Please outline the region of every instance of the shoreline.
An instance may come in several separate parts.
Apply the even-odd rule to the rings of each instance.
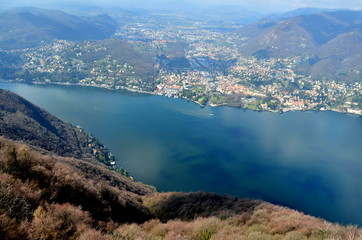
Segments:
[[[314,117],[321,118],[319,117],[331,119],[336,118],[338,119],[341,118],[345,120],[348,119],[355,119],[354,121],[358,120],[358,119],[345,116],[346,117],[342,117],[342,115],[336,114],[328,114],[322,113],[318,115],[312,113],[314,112],[295,114],[293,113],[282,116],[271,114],[255,113],[248,111],[244,111],[242,112],[235,109],[229,108],[224,108],[216,109],[211,109],[211,107],[217,107],[216,105],[208,107],[207,105],[205,109],[201,109],[193,104],[193,106],[182,101],[175,99],[164,99],[158,98],[160,99],[155,101],[154,102],[155,98],[144,96],[133,95],[129,94],[129,95],[133,100],[130,101],[139,101],[136,99],[142,99],[143,105],[146,109],[150,107],[151,100],[153,104],[154,103],[161,102],[167,102],[172,104],[180,104],[185,107],[190,108],[190,107],[197,112],[208,113],[210,112],[215,114],[215,117],[201,117],[204,119],[219,117],[217,113],[219,113],[226,110],[226,114],[229,113],[240,112],[235,116],[241,116],[242,118],[246,115],[251,115],[255,118],[264,118],[268,119],[274,116],[279,120],[284,119],[289,119],[290,116],[304,116],[310,118],[306,116],[311,116],[315,119]],[[14,90],[23,88],[30,89],[29,92],[40,92],[47,91],[52,92],[57,91],[66,92],[68,91],[74,93],[76,97],[78,92],[84,92],[91,96],[94,94],[99,94],[102,96],[111,96],[111,99],[115,99],[124,95],[121,91],[117,93],[117,92],[112,93],[111,91],[102,90],[89,88],[82,88],[81,89],[82,85],[73,87],[65,87],[67,86],[62,87],[58,84],[54,84],[54,87],[49,84],[44,84],[44,86],[35,86],[41,84],[28,84],[28,88],[26,85],[20,85],[15,82],[12,87],[11,83],[4,85],[9,87]],[[246,125],[239,125],[237,122],[237,126],[240,126],[242,130]],[[212,121],[218,124],[218,121],[212,120],[206,120],[208,121]],[[178,112],[179,115],[186,115],[182,111],[181,114]],[[244,134],[244,132],[240,132],[234,131],[239,134],[239,133]],[[194,117],[200,118],[198,114]],[[190,119],[187,115],[185,119]],[[86,106],[93,103],[88,103]],[[102,87],[97,86],[98,89]],[[114,102],[106,101],[110,103]],[[235,118],[238,122],[240,121]],[[64,85],[69,85],[68,83]],[[113,88],[109,90],[114,90]],[[51,97],[53,95],[48,95]],[[31,85],[34,85],[32,88]],[[37,89],[42,91],[35,90]]]
[[[145,94],[150,95],[168,97],[168,96],[161,94],[140,90],[135,89],[121,86],[115,88],[93,84],[88,84],[66,83],[58,83],[54,82],[46,83],[34,82],[30,83],[13,80],[0,79],[0,82],[13,83],[19,83],[39,85],[53,85],[70,86],[91,87],[109,90],[114,91],[121,90],[133,93]],[[315,110],[311,109],[299,110],[288,109],[274,110],[276,111],[270,110],[261,109],[259,110],[246,108],[235,106],[230,105],[226,103],[224,104],[216,104],[208,103],[205,105],[203,105],[197,101],[181,97],[178,98],[195,103],[196,104],[203,108],[207,106],[213,107],[221,107],[225,106],[230,107],[234,107],[243,110],[248,110],[260,112],[265,112],[276,113],[281,114],[289,112],[325,112],[330,111],[348,115],[357,116],[362,116],[362,112],[360,113],[351,112],[347,112],[336,109]]]

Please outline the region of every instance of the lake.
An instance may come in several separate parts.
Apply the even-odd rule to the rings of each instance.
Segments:
[[[282,114],[248,111],[229,107],[203,108],[185,100],[78,86],[30,85],[15,83],[0,83],[0,88],[8,89],[22,96],[60,118],[73,124],[82,126],[85,130],[93,134],[111,150],[118,160],[118,165],[128,170],[135,179],[154,186],[160,191],[197,191],[201,190],[242,197],[257,198],[293,208],[314,216],[322,217],[333,222],[362,225],[362,117],[330,112],[290,112]]]

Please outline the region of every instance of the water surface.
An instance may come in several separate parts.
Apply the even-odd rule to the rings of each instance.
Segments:
[[[258,198],[291,207],[315,216],[319,216],[329,220],[346,224],[350,223],[362,225],[362,117],[330,112],[291,112],[283,114],[248,111],[228,107],[202,108],[195,104],[184,100],[82,87],[70,86],[47,86],[0,83],[0,88],[8,89],[17,93],[62,119],[81,126],[99,139],[112,151],[119,161],[118,164],[126,169],[138,180],[155,186],[161,191],[196,191],[201,190],[244,197]]]

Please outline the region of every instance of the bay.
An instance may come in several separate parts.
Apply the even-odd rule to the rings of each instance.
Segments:
[[[203,108],[185,100],[78,86],[30,85],[15,83],[0,83],[0,88],[11,90],[62,119],[75,125],[79,125],[102,141],[118,159],[118,165],[128,170],[135,179],[154,186],[161,191],[207,191],[243,197],[256,198],[287,206],[314,216],[321,217],[333,222],[362,225],[362,117],[330,112],[290,112],[282,114],[248,111],[229,107]]]

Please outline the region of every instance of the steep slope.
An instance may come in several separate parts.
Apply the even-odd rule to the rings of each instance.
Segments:
[[[361,77],[360,71],[361,73],[362,51],[361,53],[362,45],[362,29],[341,34],[324,45],[319,49],[318,60],[316,63],[310,65],[308,70],[313,77],[318,78],[326,77],[328,78],[332,78],[337,76],[340,79],[346,80],[357,79]]]
[[[113,159],[103,145],[98,142],[95,138],[90,135],[85,133],[82,129],[74,127],[70,124],[63,121],[55,117],[49,113],[43,110],[17,95],[8,91],[0,89],[0,136],[15,140],[24,142],[31,145],[57,154],[62,156],[73,157],[88,159],[96,159],[108,165]]]
[[[314,40],[312,35],[305,29],[301,26],[298,18],[294,18],[287,21],[278,22],[265,20],[246,27],[240,32],[242,36],[248,37],[248,40],[246,40],[245,45],[241,46],[241,51],[245,54],[264,58],[273,57],[285,57],[303,54],[310,55],[317,55],[318,45]]]
[[[86,227],[95,226],[99,228],[105,228],[104,223],[113,221],[118,223],[129,222],[144,222],[152,217],[148,209],[143,204],[140,196],[154,192],[153,188],[134,182],[130,179],[115,172],[89,162],[78,159],[46,155],[28,148],[27,146],[0,138],[0,239],[12,239],[9,234],[11,227],[18,227],[19,233],[11,233],[29,235],[31,239],[38,239],[47,234],[53,236],[45,239],[74,239],[70,237],[78,230],[69,227],[76,221],[83,222]],[[21,229],[20,222],[29,226],[28,230]],[[14,239],[29,239],[30,238],[17,235]],[[43,219],[43,223],[36,222],[38,218]],[[31,229],[31,225],[36,225],[38,229]],[[58,234],[65,234],[66,236],[60,238]]]
[[[15,8],[0,14],[0,48],[9,49],[17,48],[32,47],[40,44],[41,41],[47,41],[56,39],[73,40],[81,40],[102,39],[110,37],[115,31],[118,25],[113,19],[106,15],[101,15],[93,17],[82,18],[67,14],[61,11],[39,9],[35,8]]]
[[[362,27],[362,12],[346,11],[339,11],[337,12],[329,12],[293,17],[286,20],[263,20],[241,29],[239,33],[249,38],[246,45],[242,47],[243,51],[249,54],[253,54],[259,51],[267,51],[270,57],[283,57],[301,54],[305,51],[304,55],[317,54],[320,46],[321,47],[341,34],[352,32]]]

